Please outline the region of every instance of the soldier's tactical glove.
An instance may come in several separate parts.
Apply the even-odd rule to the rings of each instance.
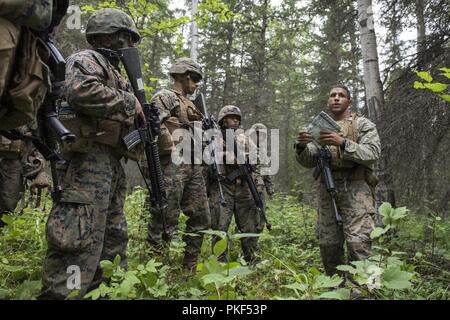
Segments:
[[[48,188],[50,186],[50,182],[45,172],[42,171],[38,173],[38,174],[33,180],[30,186],[31,189],[37,188],[38,189]]]
[[[209,119],[207,118],[203,118],[202,123],[202,129],[206,131],[207,130],[211,127],[211,123]]]

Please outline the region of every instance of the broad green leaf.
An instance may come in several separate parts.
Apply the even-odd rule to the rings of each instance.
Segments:
[[[236,233],[238,234],[234,234],[230,237],[234,240],[238,240],[242,238],[256,237],[260,237],[261,235],[262,234],[252,233]]]
[[[384,228],[377,227],[371,232],[370,237],[372,239],[378,238],[379,237],[385,233],[390,229],[390,225],[389,225]]]
[[[218,257],[224,253],[227,247],[227,239],[221,239],[214,245],[213,252],[216,257]]]
[[[331,288],[339,286],[342,282],[342,278],[337,275],[333,275],[333,277],[331,277],[323,275],[319,275],[315,280],[315,282],[313,286],[315,289],[324,288]]]
[[[124,280],[120,285],[120,292],[123,297],[126,298],[132,289],[133,287],[132,283],[126,280]]]
[[[163,264],[159,262],[157,262],[153,259],[150,259],[145,266],[145,270],[152,273],[157,273],[157,267],[161,266]]]
[[[198,231],[205,234],[214,235],[220,237],[222,239],[226,238],[226,232],[221,231],[217,230],[207,229],[209,230],[204,230]]]
[[[65,300],[68,300],[78,298],[79,294],[79,290],[73,290],[66,296]],[[86,298],[89,293],[84,297]],[[92,296],[92,295],[93,294],[89,295]]]
[[[423,83],[421,82],[415,81],[414,84],[414,88],[417,89],[425,89],[425,87]]]
[[[399,220],[407,216],[407,213],[409,210],[405,208],[407,207],[401,207],[394,209],[391,215],[392,219],[395,221]]]
[[[406,289],[411,287],[410,279],[411,279],[413,275],[412,273],[400,270],[400,266],[396,265],[395,266],[391,266],[383,272],[382,277],[383,284],[388,288],[397,290]]]
[[[86,6],[82,6],[81,9],[83,12],[87,12],[91,13],[96,11],[96,10],[93,6],[89,5],[84,5]]]
[[[350,298],[350,289],[341,288],[336,290],[323,293],[317,298],[322,299],[328,299],[345,300],[349,300]]]
[[[428,89],[432,90],[434,92],[438,93],[442,92],[446,90],[448,86],[448,84],[438,83],[425,83],[424,86]]]
[[[204,285],[210,284],[211,283],[218,284],[223,283],[226,279],[226,277],[224,275],[216,273],[211,273],[213,274],[208,274],[202,277],[201,279]]]
[[[450,102],[450,95],[444,94],[439,95],[441,98],[442,99],[447,102]]]
[[[356,269],[353,267],[349,265],[340,265],[335,268],[340,271],[349,272],[353,274],[356,272]]]
[[[443,68],[439,68],[437,69],[446,73],[450,73],[450,68],[442,67]]]
[[[120,255],[116,255],[116,257],[115,257],[113,262],[114,266],[115,267],[119,266],[121,261],[121,259]]]
[[[392,205],[391,204],[387,202],[383,202],[380,206],[378,210],[380,214],[384,217],[388,216],[390,213],[392,209]]]
[[[294,290],[298,290],[303,292],[307,290],[308,289],[306,284],[302,283],[301,283],[296,282],[291,284],[281,286],[283,287]]]
[[[252,273],[252,271],[247,267],[242,266],[238,266],[231,269],[229,269],[229,276],[245,276]]]
[[[417,76],[421,78],[427,82],[431,82],[433,79],[429,72],[427,71],[416,71]]]

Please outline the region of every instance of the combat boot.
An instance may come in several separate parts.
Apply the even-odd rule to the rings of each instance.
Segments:
[[[342,245],[338,244],[336,245],[320,245],[320,251],[326,275],[331,276],[334,274],[342,275],[342,273],[336,269],[337,266],[344,264],[344,249]]]
[[[183,269],[187,271],[191,274],[195,274],[197,262],[197,255],[193,255],[188,253],[185,253],[182,265]]]
[[[369,242],[347,242],[348,256],[348,258],[349,262],[353,261],[357,261],[364,260],[370,257],[371,253],[371,243]]]

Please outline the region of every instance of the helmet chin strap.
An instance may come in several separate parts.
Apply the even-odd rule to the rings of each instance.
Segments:
[[[115,68],[119,69],[119,66],[121,55],[118,51],[106,48],[96,48],[95,51],[96,51],[103,55]]]

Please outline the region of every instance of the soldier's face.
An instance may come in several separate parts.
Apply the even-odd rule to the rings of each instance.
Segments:
[[[236,115],[229,115],[224,118],[224,124],[225,128],[230,129],[238,129],[240,124],[240,117]]]
[[[117,35],[115,40],[113,44],[115,50],[123,48],[135,47],[135,44],[132,39],[132,35],[128,32],[122,31],[120,31],[116,33]]]
[[[328,107],[331,113],[335,115],[338,115],[344,113],[349,107],[351,102],[348,98],[347,93],[343,88],[333,88],[330,92],[328,100]]]
[[[184,91],[188,94],[194,94],[196,90],[199,86],[201,78],[196,77],[196,75],[192,74],[193,75],[188,74],[185,79],[184,84],[185,89]]]
[[[103,35],[99,35],[98,38],[100,46],[106,48],[110,49],[115,50],[123,48],[134,47],[135,43],[133,42],[131,34],[129,32],[121,31],[120,31],[113,34]]]

